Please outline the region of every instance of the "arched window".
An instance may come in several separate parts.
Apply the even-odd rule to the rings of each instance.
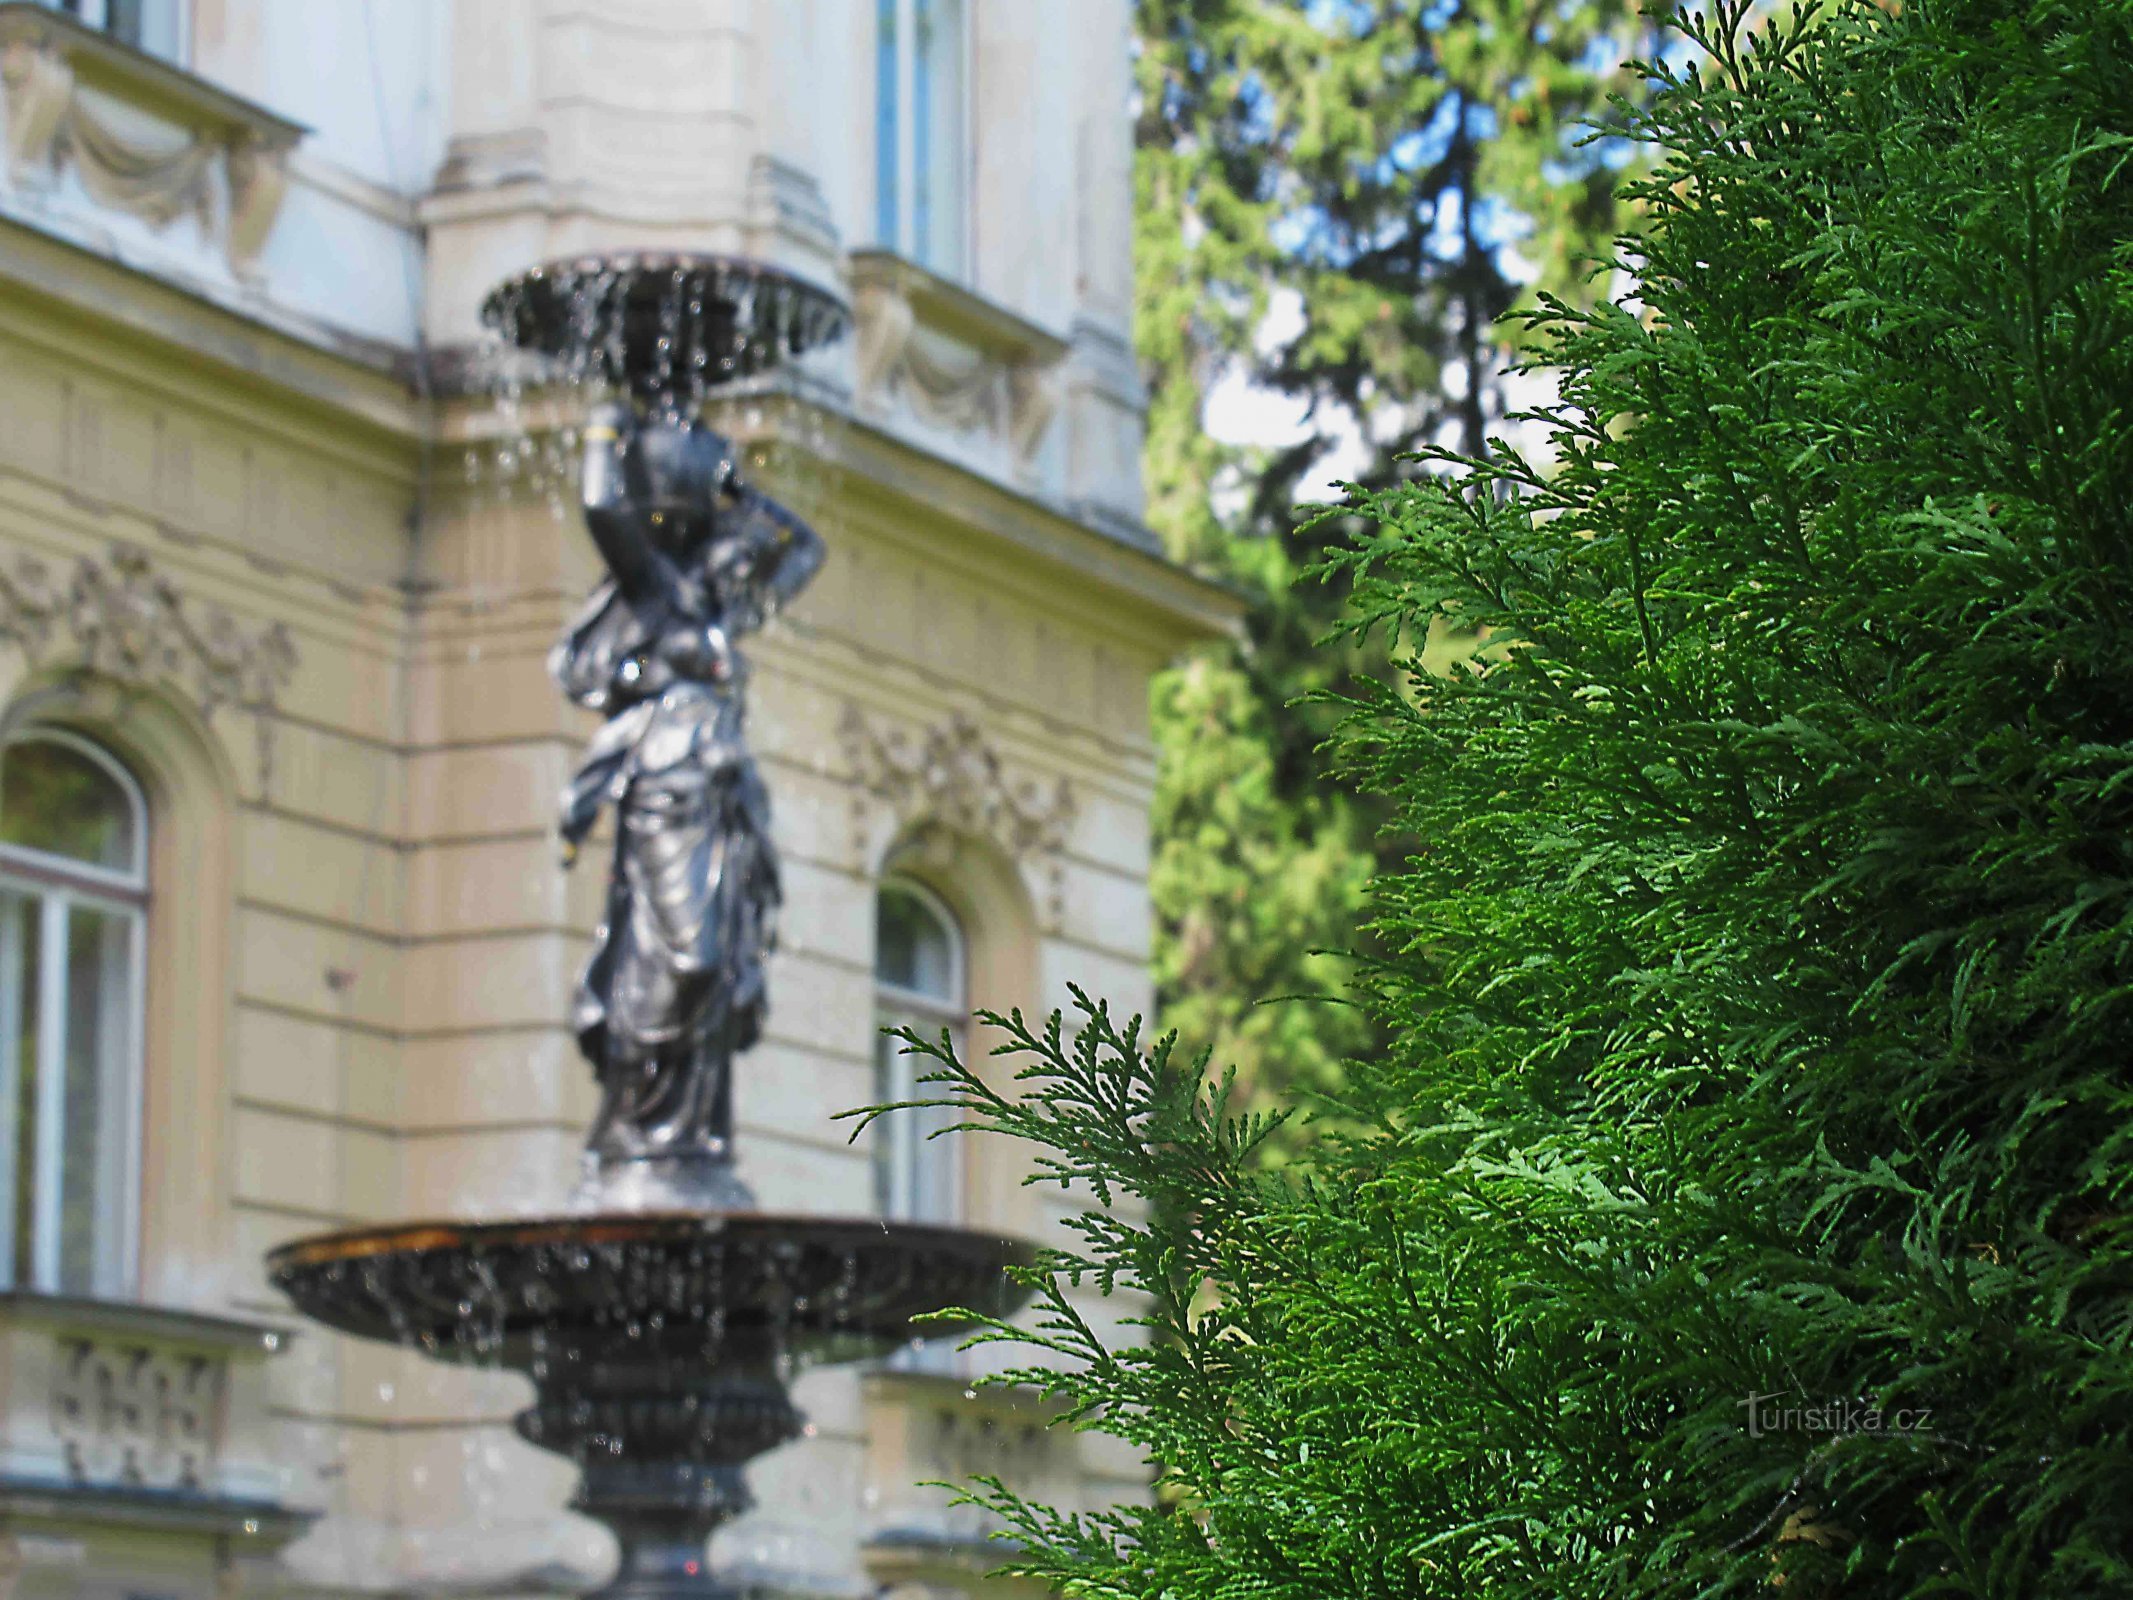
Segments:
[[[69,733],[43,730],[0,746],[0,1205],[0,1280],[13,1287],[76,1295],[122,1295],[132,1278],[144,929],[147,894],[147,815],[141,790],[131,775],[103,749]]]
[[[883,885],[877,902],[876,1028],[907,1027],[930,1038],[947,1028],[960,1046],[966,1020],[963,943],[953,915],[934,895],[914,884],[894,880]],[[930,1134],[953,1123],[951,1112],[931,1110],[898,1112],[874,1123],[875,1200],[883,1215],[897,1219],[942,1222],[959,1220],[959,1176],[954,1139],[929,1139]],[[927,1098],[932,1089],[917,1082],[931,1064],[928,1058],[905,1054],[901,1042],[876,1031],[876,1092],[878,1104]]]

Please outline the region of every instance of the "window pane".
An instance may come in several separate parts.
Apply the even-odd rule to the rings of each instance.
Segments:
[[[913,231],[917,258],[924,264],[938,269],[933,232],[933,176],[930,163],[934,145],[935,101],[935,28],[931,0],[916,0],[916,41],[912,117],[914,145]]]
[[[137,871],[134,806],[129,795],[108,770],[75,748],[49,739],[26,739],[0,749],[0,841],[120,871]]]
[[[914,993],[957,1004],[954,935],[932,906],[915,894],[892,887],[883,889],[878,904],[876,976],[880,982]]]
[[[949,1224],[960,1220],[957,1156],[959,1145],[953,1136],[935,1138],[930,1136],[955,1125],[956,1115],[949,1107],[935,1107],[906,1114],[912,1118],[915,1158],[911,1184],[911,1219]]]
[[[0,888],[0,1191],[6,1207],[0,1250],[0,1281],[11,1285],[26,1282],[30,1275],[30,1249],[34,1219],[36,1066],[39,1023],[38,987],[40,919],[37,896]]]
[[[180,0],[140,0],[142,11],[138,42],[143,51],[182,65],[189,53],[181,28],[183,17]]]
[[[877,14],[876,229],[878,243],[892,250],[898,247],[898,103],[897,0],[878,0]]]
[[[901,1112],[877,1119],[871,1126],[873,1178],[876,1210],[885,1217],[901,1217],[904,1213],[904,1198],[899,1181],[904,1164],[899,1158]],[[874,1045],[875,1082],[873,1104],[889,1104],[908,1098],[902,1078],[906,1063],[900,1056],[902,1044],[881,1030],[899,1025],[894,1016],[878,1016]]]
[[[60,1202],[59,1291],[74,1294],[109,1292],[118,1286],[120,1264],[115,1247],[123,1232],[125,1092],[129,1082],[125,1067],[130,1046],[131,976],[134,917],[128,912],[77,904],[71,908],[68,927],[68,980],[63,1147]]]
[[[955,1126],[954,1110],[943,1107],[898,1111],[877,1120],[872,1128],[876,1204],[882,1214],[895,1219],[948,1223],[960,1220],[957,1143],[953,1137],[933,1138],[934,1132]],[[879,1030],[906,1026],[923,1036],[938,1034],[938,1023],[887,1011],[878,1017],[875,1051],[875,1102],[881,1104],[931,1098],[938,1087],[917,1082],[929,1069],[931,1058],[904,1054],[904,1043]]]
[[[918,0],[921,21],[918,59],[915,65],[919,87],[913,109],[917,192],[914,221],[921,262],[944,276],[960,277],[964,271],[965,165],[962,8],[960,0]]]

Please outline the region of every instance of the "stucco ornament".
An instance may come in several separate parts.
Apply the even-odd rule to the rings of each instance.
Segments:
[[[42,665],[57,653],[74,669],[135,688],[169,684],[188,694],[206,719],[228,706],[250,713],[254,723],[258,781],[263,793],[272,783],[276,698],[293,677],[299,659],[289,632],[280,622],[247,626],[222,609],[191,600],[139,548],[115,543],[102,558],[83,555],[63,577],[40,558],[25,553],[0,561],[0,636],[14,641],[32,666]]]
[[[64,1342],[52,1381],[51,1417],[69,1477],[77,1482],[198,1492],[212,1479],[219,1448],[225,1365],[202,1355],[79,1337]]]
[[[884,802],[924,846],[926,836],[960,832],[989,839],[1014,860],[1039,865],[1044,874],[1042,913],[1048,930],[1063,922],[1065,846],[1079,807],[1072,787],[1064,777],[1047,786],[1035,779],[1010,779],[996,749],[973,720],[958,710],[924,730],[878,726],[855,706],[847,705],[841,728],[846,764],[856,786],[854,816],[855,851],[866,854],[866,797]]]
[[[781,896],[767,794],[744,739],[746,664],[735,646],[810,581],[824,557],[822,542],[802,521],[739,480],[730,443],[696,419],[648,418],[627,404],[598,410],[586,430],[582,496],[587,523],[610,574],[551,657],[551,671],[569,697],[606,717],[563,797],[560,828],[568,861],[607,805],[618,815],[606,911],[574,1003],[575,1032],[602,1088],[601,1107],[588,1144],[588,1199],[643,1189],[731,1204],[745,1197],[731,1173],[731,1062],[758,1039],[767,1001],[766,966]]]
[[[286,192],[287,158],[304,131],[300,126],[112,41],[57,10],[12,9],[0,18],[0,98],[4,98],[5,175],[11,188],[33,192],[50,189],[69,171],[96,207],[132,216],[159,230],[190,217],[240,280],[251,279]]]

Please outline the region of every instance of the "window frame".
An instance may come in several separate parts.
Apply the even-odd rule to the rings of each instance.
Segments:
[[[891,874],[878,881],[873,899],[877,936],[872,971],[876,1066],[890,1081],[876,1083],[876,1091],[886,1103],[918,1098],[923,1061],[882,1037],[884,1028],[920,1024],[947,1029],[960,1047],[968,1031],[968,941],[961,920],[946,900],[922,881]],[[964,1175],[955,1140],[927,1140],[917,1114],[906,1111],[874,1123],[876,1202],[889,1219],[939,1223],[959,1223],[965,1210]],[[946,935],[950,960],[946,997],[912,989],[882,978],[878,930],[882,901],[893,893],[910,897],[926,909]],[[900,1214],[891,1203],[898,1189],[895,1170],[900,1159],[918,1163],[923,1153],[948,1165],[944,1189],[951,1198],[948,1217]],[[915,1179],[901,1187],[916,1190]]]
[[[147,41],[149,29],[144,26],[142,40],[124,39],[112,25],[113,0],[43,0],[44,4],[117,43],[160,61],[182,67],[189,66],[190,0],[140,0],[144,8],[159,7],[167,14],[170,40],[167,50]]]
[[[144,786],[120,759],[98,742],[62,727],[31,726],[0,741],[0,763],[19,747],[43,742],[74,751],[110,777],[129,805],[134,869],[125,872],[22,845],[0,842],[0,885],[34,903],[39,921],[37,988],[37,1125],[31,1133],[37,1170],[31,1174],[32,1235],[25,1241],[14,1236],[20,1133],[0,1141],[0,1288],[51,1294],[62,1293],[59,1217],[64,1181],[45,1172],[63,1167],[66,1028],[68,1018],[67,923],[77,903],[124,918],[128,931],[124,978],[127,988],[118,1009],[126,1034],[120,1067],[105,1090],[115,1090],[119,1107],[117,1204],[108,1283],[92,1267],[91,1296],[125,1298],[138,1282],[144,1128],[148,927],[151,873],[149,804]],[[20,1093],[11,1053],[0,1049],[0,1116],[13,1117]]]
[[[873,26],[875,107],[873,120],[874,228],[878,245],[950,281],[967,283],[972,277],[974,248],[975,6],[971,0],[876,0]],[[929,87],[926,103],[929,125],[922,133],[918,116],[921,58],[919,19],[922,8],[931,8],[935,28],[945,15],[953,25],[954,85],[945,99],[937,81]],[[949,115],[952,149],[942,160],[942,169],[954,173],[952,212],[944,215],[942,196],[927,190],[923,217],[920,205],[921,153],[936,137],[943,107]],[[952,247],[938,254],[933,246],[944,224]]]

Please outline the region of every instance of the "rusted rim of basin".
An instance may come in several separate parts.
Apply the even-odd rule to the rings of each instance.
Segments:
[[[930,1246],[947,1254],[986,1255],[1007,1264],[1028,1264],[1035,1249],[1025,1241],[968,1227],[877,1218],[753,1211],[707,1212],[676,1211],[569,1214],[484,1221],[419,1221],[336,1231],[293,1240],[267,1253],[268,1270],[362,1260],[367,1257],[467,1248],[508,1248],[547,1245],[620,1244],[725,1238],[740,1242],[791,1240],[877,1244],[885,1237],[916,1247]]]
[[[1008,1269],[1035,1261],[1032,1245],[987,1231],[927,1223],[751,1211],[594,1213],[483,1221],[427,1220],[333,1232],[290,1241],[267,1254],[268,1277],[310,1317],[358,1336],[432,1342],[479,1324],[503,1339],[589,1326],[632,1305],[659,1312],[665,1326],[680,1330],[706,1323],[778,1327],[809,1336],[850,1335],[877,1340],[946,1335],[971,1323],[914,1325],[914,1319],[954,1307],[1003,1316],[1028,1297]]]

